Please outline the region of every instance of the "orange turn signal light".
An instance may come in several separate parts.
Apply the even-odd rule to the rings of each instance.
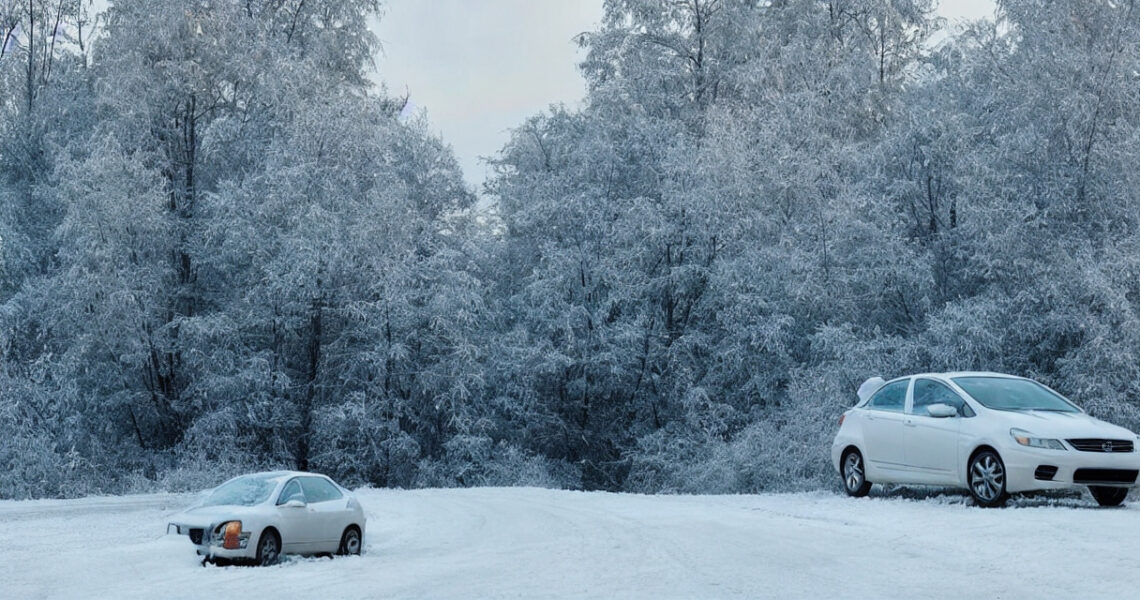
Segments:
[[[845,413],[840,416],[838,421],[840,426],[842,426],[844,422],[846,414]]]
[[[224,529],[223,548],[228,549],[238,549],[240,546],[239,536],[241,531],[241,521],[232,521],[227,523]]]

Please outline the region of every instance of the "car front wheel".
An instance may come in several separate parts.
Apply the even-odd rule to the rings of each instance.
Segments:
[[[978,453],[971,459],[968,467],[969,489],[976,503],[983,507],[998,507],[1003,506],[1008,498],[1006,491],[1006,475],[1003,462],[996,452],[989,450],[985,450]]]
[[[263,532],[259,541],[257,549],[256,564],[262,566],[268,566],[276,563],[279,558],[281,545],[280,540],[275,531],[270,529]]]
[[[862,497],[867,495],[871,487],[872,483],[866,480],[863,458],[858,450],[852,449],[847,451],[844,455],[842,463],[842,473],[845,490],[848,495],[854,497]]]
[[[1128,494],[1128,488],[1124,488],[1101,486],[1089,486],[1090,492],[1099,505],[1106,507],[1118,506],[1124,501]]]

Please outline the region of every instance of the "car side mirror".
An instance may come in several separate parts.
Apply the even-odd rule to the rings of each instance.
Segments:
[[[958,412],[956,408],[950,405],[939,403],[927,406],[927,413],[932,417],[939,418],[945,418],[957,416]]]
[[[286,502],[283,506],[290,508],[303,508],[307,505],[304,501],[297,499],[291,499]]]

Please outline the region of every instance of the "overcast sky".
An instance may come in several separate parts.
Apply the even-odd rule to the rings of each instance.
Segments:
[[[453,146],[470,184],[479,185],[488,174],[479,157],[494,155],[508,140],[508,130],[553,103],[578,104],[586,90],[576,66],[583,56],[572,40],[577,34],[594,29],[602,17],[602,0],[387,0],[386,14],[376,29],[384,50],[377,60],[380,76],[393,94],[409,93],[415,109],[426,110],[434,130]],[[950,19],[989,17],[993,11],[993,0],[943,0],[939,13]]]

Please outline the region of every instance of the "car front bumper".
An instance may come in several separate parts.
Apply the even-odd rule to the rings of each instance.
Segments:
[[[210,559],[216,559],[220,558],[227,559],[256,559],[256,550],[253,548],[239,549],[226,549],[219,546],[197,546],[196,551],[198,555]]]
[[[245,536],[245,547],[233,549],[229,549],[222,547],[220,539],[210,537],[215,525],[205,525],[168,523],[167,534],[174,534],[187,536],[195,548],[198,555],[211,559],[219,558],[228,559],[251,559],[256,558],[256,549],[254,543],[250,541],[252,536]],[[200,542],[195,542],[194,529],[202,530]]]
[[[1137,476],[1140,472],[1140,452],[1105,453],[1071,450],[1048,450],[1032,449],[1019,446],[1005,448],[1000,451],[1007,473],[1006,490],[1012,493],[1030,491],[1076,488],[1092,485],[1120,487],[1132,487],[1137,485]]]

